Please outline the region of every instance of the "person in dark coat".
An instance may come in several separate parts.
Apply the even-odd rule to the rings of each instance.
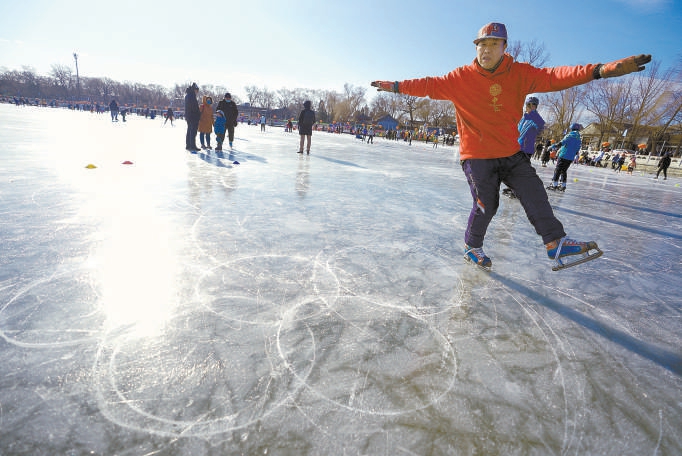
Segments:
[[[657,167],[658,169],[656,175],[654,179],[658,179],[659,175],[662,171],[664,175],[664,180],[667,180],[667,170],[671,163],[671,160],[670,153],[665,153],[665,155],[660,159]]]
[[[234,147],[233,146],[234,136],[234,128],[237,126],[238,110],[236,103],[232,99],[231,95],[229,92],[224,95],[224,99],[218,103],[217,109],[222,111],[225,117],[226,123],[226,130],[228,135],[228,139],[230,148]]]
[[[185,119],[187,123],[186,145],[186,149],[190,151],[198,151],[200,150],[196,143],[196,138],[198,130],[200,115],[199,105],[197,99],[199,89],[196,83],[194,83],[186,89],[185,102]]]
[[[117,103],[113,98],[111,102],[109,105],[112,122],[114,121],[118,121],[119,108]]]
[[[300,113],[298,121],[298,126],[300,138],[300,145],[298,153],[303,153],[304,142],[307,137],[307,154],[310,153],[312,130],[313,124],[316,122],[315,113],[311,108],[311,101],[304,101],[304,110]]]

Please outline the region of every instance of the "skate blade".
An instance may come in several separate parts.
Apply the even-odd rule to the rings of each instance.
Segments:
[[[492,268],[492,264],[491,266],[483,266],[477,263],[476,263],[467,256],[464,257],[464,258],[466,262],[473,266],[486,272],[490,272]]]
[[[581,255],[577,255],[567,256],[562,259],[557,259],[555,264],[552,268],[553,271],[557,271],[582,264],[595,259],[603,255],[603,251],[598,248],[592,249],[593,253],[587,252]]]

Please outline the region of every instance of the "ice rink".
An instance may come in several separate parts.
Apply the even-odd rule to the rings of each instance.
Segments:
[[[548,195],[570,237],[597,241],[605,255],[595,261],[554,273],[544,248],[517,201],[503,198],[484,245],[495,266],[489,274],[463,261],[463,235],[472,200],[458,160],[458,148],[377,140],[369,145],[350,136],[315,132],[310,156],[297,154],[299,135],[274,127],[237,126],[234,152],[192,154],[184,150],[185,123],[129,116],[127,122],[112,123],[108,115],[0,104],[0,455],[677,455],[682,454],[682,178],[655,181],[648,175],[572,165],[566,194]],[[535,165],[547,183],[554,168]]]

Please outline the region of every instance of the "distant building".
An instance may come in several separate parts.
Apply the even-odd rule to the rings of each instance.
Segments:
[[[663,135],[658,133],[658,129],[654,127],[640,126],[636,138],[626,133],[632,128],[631,124],[613,124],[610,129],[603,129],[599,123],[595,122],[588,125],[580,132],[583,140],[583,148],[594,150],[599,150],[601,143],[605,141],[610,143],[614,149],[622,149],[635,150],[639,144],[647,145],[643,152],[655,155],[660,155],[666,152],[670,152],[675,156],[679,156],[682,145],[682,129],[678,126],[670,126]]]
[[[398,127],[399,122],[391,116],[389,115],[385,115],[379,119],[374,122],[375,124],[379,125],[386,131],[390,130],[394,130]]]

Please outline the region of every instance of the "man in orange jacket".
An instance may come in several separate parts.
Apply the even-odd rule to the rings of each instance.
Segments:
[[[499,205],[499,188],[502,181],[517,194],[529,220],[545,244],[549,258],[555,260],[554,271],[596,258],[602,253],[594,241],[580,242],[567,238],[562,225],[554,215],[543,185],[527,155],[519,150],[517,125],[519,118],[518,107],[523,105],[526,95],[531,93],[559,91],[597,79],[620,76],[642,70],[651,59],[650,55],[633,56],[606,64],[594,64],[548,68],[536,68],[529,64],[516,62],[505,52],[507,45],[507,33],[505,25],[500,23],[489,23],[482,27],[474,41],[477,56],[471,64],[457,68],[442,77],[429,77],[400,81],[375,81],[370,84],[379,90],[451,101],[455,104],[457,125],[460,136],[460,153],[461,165],[470,186],[473,202],[465,237],[465,259],[488,271],[493,264],[482,248],[487,228]]]

